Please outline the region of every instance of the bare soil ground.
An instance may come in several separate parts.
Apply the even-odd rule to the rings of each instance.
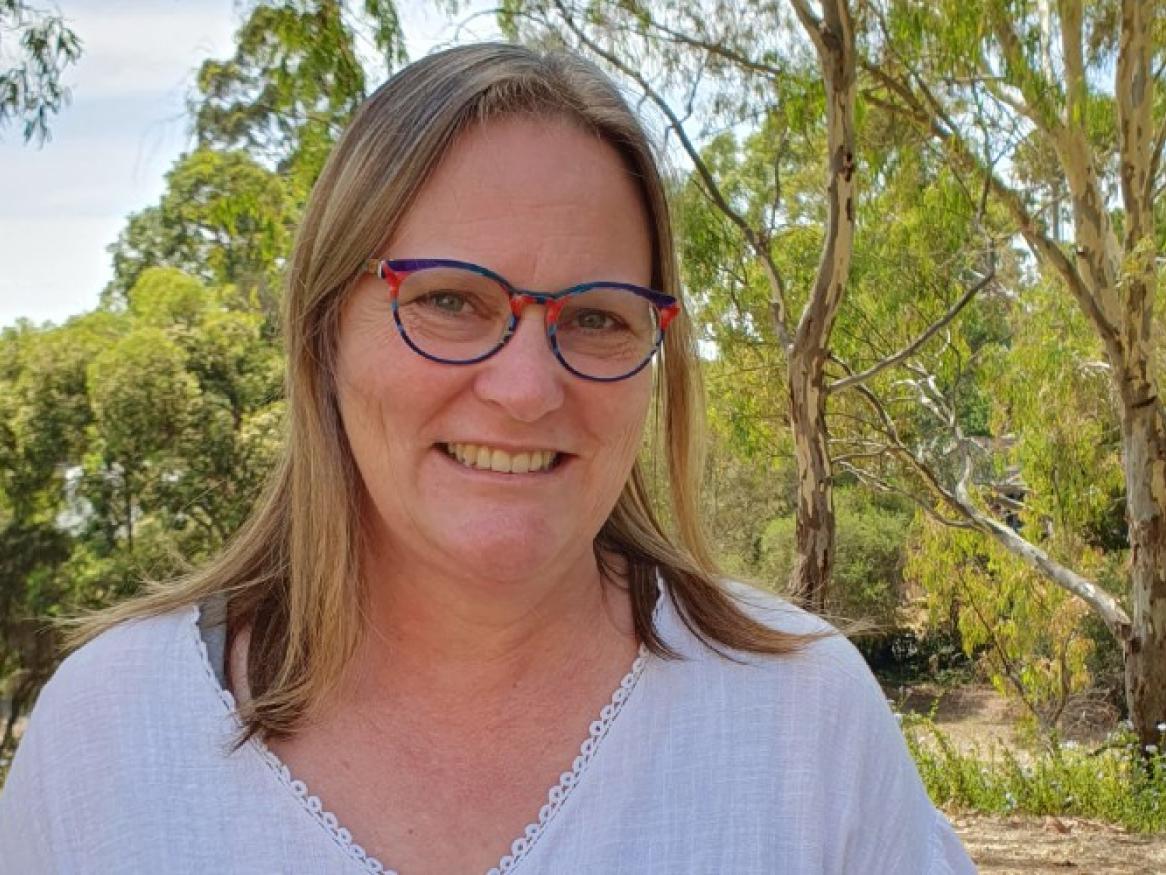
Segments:
[[[1166,836],[1133,835],[1115,826],[1071,818],[966,815],[950,814],[949,818],[981,872],[996,875],[1015,875],[1034,873],[1074,873],[1078,875],[1163,875],[1166,871]]]
[[[976,748],[986,755],[993,747],[1005,746],[1019,753],[1024,746],[1015,728],[1022,715],[1020,706],[1012,704],[987,684],[973,684],[947,689],[931,684],[922,684],[906,688],[885,688],[886,695],[903,711],[925,714],[933,712],[935,721],[960,749],[966,751]],[[1113,706],[1097,699],[1082,696],[1071,700],[1061,719],[1061,733],[1064,740],[1073,740],[1085,746],[1099,745],[1118,722],[1119,716]]]
[[[1076,873],[1080,875],[1166,875],[1166,836],[1140,836],[1113,825],[1068,817],[994,816],[950,811],[948,816],[982,874],[1003,875],[1038,873]],[[1017,710],[989,686],[965,686],[946,691],[925,684],[908,690],[886,689],[887,694],[901,710],[933,714],[937,724],[958,748],[966,751],[976,748],[985,755],[994,747],[1007,746],[1023,759],[1023,750],[1016,732]],[[1086,745],[1099,744],[1118,717],[1099,703],[1082,701],[1066,714],[1066,736]]]

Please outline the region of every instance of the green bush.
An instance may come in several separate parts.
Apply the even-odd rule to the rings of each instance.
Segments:
[[[1139,832],[1166,831],[1166,758],[1159,744],[1143,752],[1129,728],[1118,729],[1099,749],[1090,751],[1072,742],[1050,741],[1043,750],[1026,757],[999,746],[985,753],[960,751],[928,716],[901,715],[906,741],[930,796],[937,805],[961,807],[984,813],[1075,816],[1112,822]]]
[[[847,619],[867,621],[886,632],[897,627],[895,612],[900,600],[907,534],[914,513],[897,501],[856,488],[841,487],[834,490],[834,501],[837,517],[837,550],[826,606],[830,615]],[[793,566],[795,553],[795,520],[793,516],[782,516],[770,521],[763,534],[758,575],[781,586],[787,581]]]

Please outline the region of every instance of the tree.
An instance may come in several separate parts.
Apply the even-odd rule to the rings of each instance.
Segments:
[[[57,327],[16,326],[0,335],[0,571],[0,676],[7,679],[12,695],[11,725],[60,658],[57,639],[43,620],[78,607],[99,607],[136,590],[143,579],[175,575],[220,548],[245,518],[279,450],[282,419],[280,349],[265,331],[265,320],[234,287],[210,287],[171,267],[143,270],[119,312],[97,310]]]
[[[283,263],[290,249],[293,228],[332,144],[367,91],[367,74],[361,62],[362,42],[369,41],[389,72],[405,59],[404,40],[394,5],[388,0],[364,0],[359,6],[332,0],[270,0],[250,3],[231,58],[205,61],[197,75],[197,91],[189,103],[197,148],[180,158],[168,175],[162,202],[133,215],[112,248],[115,276],[103,294],[104,306],[120,305],[142,271],[151,266],[174,266],[212,285],[234,284],[268,316],[268,330],[274,332]]]
[[[1160,4],[1145,0],[1115,0],[1094,4],[1065,0],[1053,10],[1025,0],[983,0],[979,2],[875,4],[877,33],[866,68],[874,82],[869,96],[938,142],[952,164],[980,176],[1044,270],[1079,307],[1101,344],[1120,428],[1130,548],[1130,615],[1108,593],[977,508],[963,478],[947,499],[951,506],[1051,579],[1089,604],[1125,648],[1127,700],[1135,729],[1145,745],[1157,742],[1159,724],[1166,721],[1166,408],[1159,391],[1160,325],[1154,317],[1161,273],[1155,255],[1163,233],[1163,215],[1155,206],[1161,193],[1166,117],[1159,95],[1166,41],[1166,16]],[[1037,204],[1006,164],[1024,142],[1053,159],[1067,193],[1050,204]],[[1072,235],[1062,239],[1061,211],[1072,219]],[[1108,69],[1113,71],[1111,90],[1100,87]]]
[[[276,317],[281,266],[290,248],[293,228],[298,214],[296,198],[282,175],[262,166],[244,152],[202,149],[181,157],[166,176],[166,188],[159,203],[129,217],[127,225],[111,248],[115,275],[103,294],[103,306],[124,305],[130,290],[149,267],[175,267],[211,285],[234,285],[247,295],[253,295],[258,308],[274,323]]]
[[[15,722],[55,666],[59,647],[55,635],[44,626],[43,618],[54,613],[66,596],[58,571],[68,559],[74,541],[66,526],[60,524],[67,509],[67,460],[82,452],[85,431],[93,418],[84,397],[85,363],[114,328],[105,317],[102,326],[84,326],[66,335],[48,333],[24,323],[0,333],[0,623],[0,678],[5,679],[11,703],[0,747],[10,746]]]
[[[236,52],[229,60],[207,60],[198,72],[198,92],[190,104],[200,148],[242,149],[288,176],[302,204],[332,144],[367,93],[367,75],[361,60],[362,42],[370,45],[388,74],[406,59],[403,34],[395,6],[390,0],[361,0],[360,4],[331,0],[266,0],[254,2],[236,37]]]
[[[23,138],[26,143],[35,139],[42,143],[49,137],[48,118],[62,109],[69,99],[69,91],[61,85],[61,75],[67,66],[77,61],[81,53],[81,40],[66,25],[62,17],[37,10],[22,0],[0,0],[0,50],[8,47],[8,52],[0,55],[0,130],[13,121],[23,124]]]
[[[848,0],[822,0],[820,18],[805,0],[790,0],[817,53],[825,88],[827,143],[827,197],[829,208],[822,254],[810,300],[800,319],[789,347],[790,418],[794,433],[799,475],[797,526],[797,558],[790,578],[812,605],[824,605],[833,560],[835,523],[832,495],[832,472],[826,422],[826,374],[831,334],[848,280],[855,228],[858,160],[855,151],[856,52],[854,26]]]

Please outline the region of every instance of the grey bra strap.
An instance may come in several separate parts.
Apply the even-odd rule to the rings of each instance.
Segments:
[[[227,626],[226,621],[226,597],[222,594],[213,594],[201,603],[198,623],[200,634],[206,646],[209,662],[221,687],[226,690],[225,651]]]

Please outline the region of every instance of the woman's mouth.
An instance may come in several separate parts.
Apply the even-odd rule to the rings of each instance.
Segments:
[[[499,448],[469,443],[443,443],[439,445],[444,452],[468,468],[499,473],[522,474],[548,471],[558,464],[561,454],[553,450],[535,449],[510,452]]]

